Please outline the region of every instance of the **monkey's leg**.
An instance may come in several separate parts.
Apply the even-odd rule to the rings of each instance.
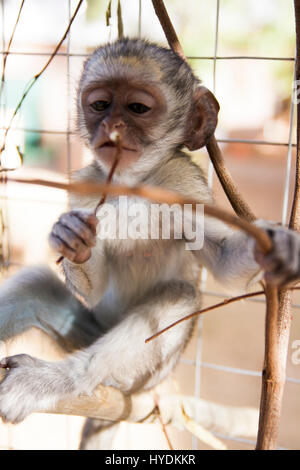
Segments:
[[[80,445],[79,450],[111,450],[114,437],[119,428],[120,422],[116,422],[105,420],[99,420],[91,418],[88,418],[85,422],[82,432]]]
[[[87,308],[76,299],[50,269],[43,267],[23,268],[19,273],[3,282],[0,288],[0,340],[4,341],[17,335],[33,327],[38,327],[56,339],[63,348],[69,351],[90,345],[100,334],[100,329]]]
[[[173,281],[157,286],[142,303],[130,310],[120,323],[104,334],[91,346],[75,353],[58,362],[48,362],[24,354],[5,358],[0,362],[0,366],[9,369],[4,380],[0,385],[0,416],[10,422],[19,422],[32,412],[41,409],[51,410],[59,399],[91,392],[98,384],[111,385],[128,394],[140,389],[151,388],[165,378],[176,363],[192,331],[193,321],[188,321],[172,329],[149,343],[145,344],[145,339],[183,316],[196,310],[199,306],[195,289],[187,282]]]

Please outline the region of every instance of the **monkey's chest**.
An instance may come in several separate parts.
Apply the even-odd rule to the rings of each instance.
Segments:
[[[133,245],[123,241],[115,245],[111,243],[107,246],[106,250],[108,262],[110,280],[122,297],[125,296],[133,297],[142,296],[146,293],[159,282],[163,282],[183,276],[184,252],[181,247],[179,241],[159,240],[155,241],[138,241]]]
[[[143,256],[146,258],[150,257],[150,252],[147,245],[157,245],[157,241],[163,241],[166,247],[175,240],[183,239],[185,234],[184,223],[184,215],[180,206],[171,208],[166,204],[155,204],[140,198],[121,196],[119,198],[110,200],[98,209],[97,216],[99,220],[97,234],[98,238],[106,241],[108,245],[115,246],[119,245],[122,251],[130,257],[132,250],[136,250],[137,246],[142,246],[139,256],[143,250]]]

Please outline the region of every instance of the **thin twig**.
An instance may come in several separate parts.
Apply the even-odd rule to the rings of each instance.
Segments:
[[[19,22],[20,17],[25,1],[26,0],[22,0],[17,17],[12,33],[9,40],[8,45],[5,52],[3,54],[3,64],[1,80],[0,91],[0,101],[2,94],[5,80],[5,76],[7,57],[8,57],[11,45],[12,44],[16,29]]]
[[[224,299],[223,301],[205,308],[187,315],[174,322],[145,340],[145,344],[151,341],[167,331],[177,325],[183,322],[195,317],[201,315],[210,311],[227,305],[241,300],[260,295],[262,295],[266,292],[262,291],[256,291],[256,292],[245,294],[238,296],[230,298]]]
[[[265,288],[264,290],[240,295],[235,297],[226,298],[223,301],[205,308],[187,315],[174,322],[145,340],[145,344],[151,341],[170,329],[179,324],[192,318],[203,314],[216,309],[238,301],[257,296],[265,294]],[[300,290],[300,287],[291,287],[283,289],[286,291]]]
[[[106,199],[107,195],[107,190],[109,187],[111,183],[113,176],[121,157],[122,151],[122,143],[121,138],[117,132],[113,139],[115,141],[116,145],[116,151],[113,163],[109,172],[105,186],[105,189],[101,198],[94,210],[94,215],[96,215],[99,208],[99,207],[103,205]],[[60,264],[64,258],[63,256],[62,256],[57,259],[56,264]]]
[[[116,152],[113,163],[107,178],[106,185],[107,189],[110,185],[114,174],[121,157],[122,149],[122,142],[120,137],[119,134],[116,138]],[[96,207],[94,212],[96,216],[96,214],[99,207],[103,205],[106,200],[107,194],[105,190],[103,194],[103,195]]]
[[[33,86],[49,66],[68,34],[72,24],[84,0],[79,0],[79,1],[73,15],[70,20],[67,28],[58,44],[46,63],[40,71],[40,72],[33,77],[27,85],[23,94],[13,113],[10,121],[8,126],[5,131],[3,144],[0,153],[4,151],[6,144],[7,135],[10,129],[12,124],[15,117],[19,111],[26,97]]]
[[[49,180],[13,178],[8,178],[8,182],[15,182],[25,184],[33,184],[61,189],[82,194],[96,194],[105,193],[117,196],[121,195],[136,196],[154,201],[158,203],[177,204],[182,206],[189,204],[194,211],[201,201],[184,196],[176,192],[164,189],[160,187],[147,185],[141,185],[130,187],[123,185],[108,185],[104,183],[84,182],[78,182],[66,183],[56,182]],[[244,231],[254,238],[263,253],[268,253],[272,248],[272,241],[265,231],[254,225],[238,217],[215,206],[205,204],[205,211],[206,215],[219,219],[226,223]]]
[[[174,450],[173,446],[171,442],[167,432],[165,423],[163,421],[161,414],[158,397],[156,393],[154,391],[153,397],[154,395],[154,400],[156,408],[158,412],[158,418],[160,422],[162,430],[164,434],[170,450]]]

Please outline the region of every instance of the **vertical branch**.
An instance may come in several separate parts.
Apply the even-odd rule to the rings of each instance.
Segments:
[[[300,201],[300,158],[299,154],[300,150],[300,107],[298,101],[297,106],[297,141],[296,162],[296,166],[295,187],[292,206],[292,211],[290,221],[290,227],[300,232],[300,213],[299,209]],[[300,0],[294,0],[295,17],[296,37],[296,56],[295,73],[295,77],[296,83],[299,83],[300,77]]]
[[[256,448],[258,450],[272,450],[276,448],[281,411],[281,407],[284,383],[283,375],[285,369],[281,367],[282,363],[279,358],[279,347],[278,340],[279,336],[278,321],[278,289],[267,285],[266,289],[267,307],[265,325],[265,353],[264,366],[262,376],[262,386],[260,407],[259,425]]]
[[[257,443],[257,449],[272,449],[276,447],[276,442],[275,438],[278,433],[280,412],[281,401],[283,394],[286,375],[286,363],[292,316],[292,311],[291,292],[283,289],[279,291],[279,306],[277,326],[278,330],[278,346],[278,363],[276,366],[277,375],[275,385],[270,379],[270,370],[266,368],[263,378],[263,387],[261,403],[261,415],[259,431]],[[297,145],[296,168],[295,187],[292,205],[291,215],[289,225],[290,228],[300,232],[300,158],[299,154],[300,132],[300,108],[298,102],[297,107]],[[294,0],[296,33],[296,53],[295,80],[300,80],[300,0]],[[277,423],[277,429],[272,428],[268,425],[269,421]],[[269,395],[273,395],[276,403],[269,403],[268,398]],[[273,407],[268,411],[264,408]],[[273,412],[273,416],[266,416]]]
[[[214,136],[207,142],[207,150],[221,184],[231,204],[237,215],[249,221],[254,221],[256,218],[249,206],[243,198],[234,182],[230,174],[226,168],[223,156]],[[176,33],[164,4],[163,0],[152,0],[155,12],[159,20],[171,49],[175,51],[179,56],[186,60],[186,58]]]
[[[265,337],[265,353],[262,389],[257,449],[272,449],[276,447],[279,425],[284,384],[286,350],[288,338],[290,310],[287,294],[281,294],[281,310],[279,315],[279,297],[277,287],[266,285],[266,314]],[[216,172],[223,188],[234,210],[240,217],[249,221],[255,221],[255,216],[240,194],[227,169],[222,154],[213,135],[207,145],[207,149]],[[185,59],[185,57],[177,36],[162,0],[151,0],[171,48]],[[300,0],[294,0],[299,7]],[[298,191],[294,198],[300,198]],[[298,220],[295,209],[294,218]],[[299,162],[298,174],[300,174],[300,164]],[[284,333],[283,324],[287,327]]]
[[[224,191],[234,210],[237,215],[246,220],[252,223],[256,218],[250,207],[241,195],[238,189],[226,167],[224,159],[220,149],[214,136],[207,142],[206,147],[213,165],[216,173]]]
[[[118,28],[118,37],[119,39],[123,37],[124,35],[124,31],[122,15],[121,5],[120,0],[118,0],[117,10]]]
[[[186,60],[185,55],[182,48],[178,38],[175,30],[169,17],[163,1],[164,0],[152,0],[153,7],[165,34],[166,38],[171,49],[175,52],[185,60]]]

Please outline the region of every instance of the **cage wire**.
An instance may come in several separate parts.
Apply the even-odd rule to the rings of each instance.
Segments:
[[[67,101],[68,105],[67,114],[67,125],[66,130],[25,127],[21,125],[13,124],[10,130],[20,130],[24,132],[65,136],[66,146],[67,174],[69,179],[72,171],[72,155],[71,136],[75,134],[71,127],[70,101],[71,95],[70,59],[74,57],[82,58],[89,57],[88,53],[71,52],[70,48],[72,33],[71,27],[65,42],[66,52],[58,51],[55,56],[66,57]],[[244,376],[261,377],[261,371],[252,370],[222,365],[203,361],[203,341],[202,337],[203,319],[201,315],[197,321],[196,338],[196,354],[194,359],[180,358],[181,363],[194,369],[194,396],[200,398],[201,394],[201,372],[202,368]],[[288,142],[236,138],[226,138],[215,139],[220,143],[238,143],[248,145],[280,146],[287,148],[284,190],[282,205],[282,224],[287,223],[289,195],[291,184],[292,150],[297,146],[293,141],[293,125],[295,114],[295,106],[292,94],[290,108]],[[214,54],[210,56],[200,55],[187,56],[189,61],[198,60],[208,60],[213,62],[213,85],[212,90],[215,95],[217,83],[217,66],[219,61],[234,61],[238,60],[261,61],[281,61],[296,62],[294,57],[259,56],[251,55],[224,56],[218,55],[219,35],[219,21],[222,0],[215,0]],[[1,262],[0,269],[9,266],[10,262],[9,228],[7,222],[7,199],[5,195],[1,197],[0,220],[1,239],[0,250]],[[3,60],[5,54],[10,55],[51,57],[51,52],[24,51],[11,51],[7,54],[7,42],[5,36],[5,1],[1,0],[2,24],[2,48],[1,55]],[[201,290],[203,295],[209,297],[226,297],[217,291],[210,291],[207,287],[207,271],[203,268],[201,278]],[[229,437],[219,433],[213,432],[218,438],[244,444],[255,445],[255,441],[238,437]],[[143,36],[142,25],[142,0],[138,0],[137,17],[137,34],[139,38]],[[1,115],[2,123],[6,122],[5,82],[1,99]],[[11,426],[7,426],[8,445],[3,446],[0,441],[0,449],[17,449],[12,445]],[[208,185],[213,188],[213,166],[209,159],[208,168]],[[71,19],[72,0],[66,0],[68,12],[67,17],[69,23]],[[300,379],[292,377],[287,377],[287,382],[299,385]],[[192,450],[198,449],[198,440],[193,435],[192,442]],[[259,303],[265,303],[265,299],[253,298],[248,302]],[[300,305],[295,303],[291,306],[295,309],[300,309]],[[5,132],[6,126],[1,123],[0,130]],[[5,175],[2,174],[1,184],[5,184]],[[68,416],[66,416],[66,429],[70,432],[68,425]]]

